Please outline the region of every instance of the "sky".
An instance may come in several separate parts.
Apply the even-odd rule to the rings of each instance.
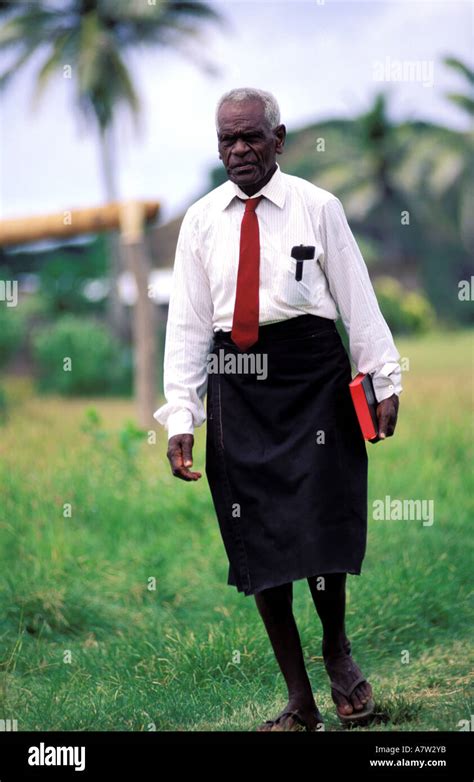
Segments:
[[[280,104],[282,120],[290,130],[335,117],[353,117],[368,109],[376,93],[382,89],[390,94],[390,114],[394,121],[424,119],[466,131],[466,117],[443,96],[450,91],[466,91],[462,79],[443,65],[440,58],[450,54],[472,64],[473,36],[473,5],[469,2],[434,0],[374,0],[343,2],[335,0],[250,0],[209,0],[227,19],[226,29],[207,27],[201,49],[220,72],[212,78],[181,54],[168,49],[142,50],[127,59],[142,105],[139,135],[128,117],[121,114],[117,125],[118,175],[120,197],[159,200],[163,222],[179,215],[206,190],[210,169],[218,163],[214,118],[215,104],[222,93],[236,86],[260,87],[273,93]],[[45,47],[18,75],[0,99],[0,218],[23,217],[97,205],[105,202],[97,140],[93,128],[80,122],[74,107],[73,85],[60,74],[53,79],[35,111],[31,108],[36,72],[49,51]],[[417,62],[417,79],[393,80],[396,65]],[[0,59],[0,73],[10,61],[3,55]],[[284,154],[278,160],[284,172]]]

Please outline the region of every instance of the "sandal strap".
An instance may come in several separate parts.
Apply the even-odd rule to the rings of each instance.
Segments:
[[[283,717],[291,716],[297,723],[306,728],[307,728],[307,724],[300,715],[298,711],[294,710],[288,710],[279,715],[275,720],[276,723],[280,722]]]
[[[348,698],[349,698],[357,686],[362,683],[366,681],[366,678],[362,675],[358,676],[352,683],[348,689],[342,686],[335,681],[331,679],[330,682],[333,689],[337,691],[341,694]]]
[[[279,723],[285,717],[291,717],[303,728],[307,731],[310,731],[308,724],[301,715],[298,710],[286,710],[273,719],[267,720],[262,724],[272,726]],[[322,716],[318,711],[318,723],[324,724]]]
[[[335,671],[336,666],[331,670],[332,666],[325,663],[325,667],[330,679],[331,687],[345,697],[349,698],[357,686],[367,681],[366,677],[362,673],[350,654],[345,656],[346,658],[350,660],[353,666],[355,679],[347,687],[343,686],[333,679],[337,669]],[[348,675],[349,671],[346,668],[344,679]]]

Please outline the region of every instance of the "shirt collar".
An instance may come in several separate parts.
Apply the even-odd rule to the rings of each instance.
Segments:
[[[276,163],[277,168],[269,181],[257,192],[251,196],[253,198],[259,195],[263,195],[279,207],[283,208],[285,201],[285,186],[283,174],[278,163]],[[239,186],[230,180],[227,180],[221,188],[221,196],[219,206],[223,210],[228,206],[235,197],[247,200],[249,196],[242,191]]]

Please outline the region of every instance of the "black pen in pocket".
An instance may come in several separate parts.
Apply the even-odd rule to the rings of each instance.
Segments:
[[[296,261],[295,281],[301,281],[303,273],[303,261],[313,259],[315,255],[315,246],[307,246],[300,244],[301,245],[294,246],[291,251],[291,255]]]

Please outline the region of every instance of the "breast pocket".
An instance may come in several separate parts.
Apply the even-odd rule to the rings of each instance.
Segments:
[[[316,258],[303,261],[302,280],[296,280],[296,275],[297,261],[290,255],[280,253],[278,257],[278,270],[276,284],[275,297],[280,303],[290,305],[317,305],[319,299],[322,293],[320,279],[317,270],[317,263]]]

